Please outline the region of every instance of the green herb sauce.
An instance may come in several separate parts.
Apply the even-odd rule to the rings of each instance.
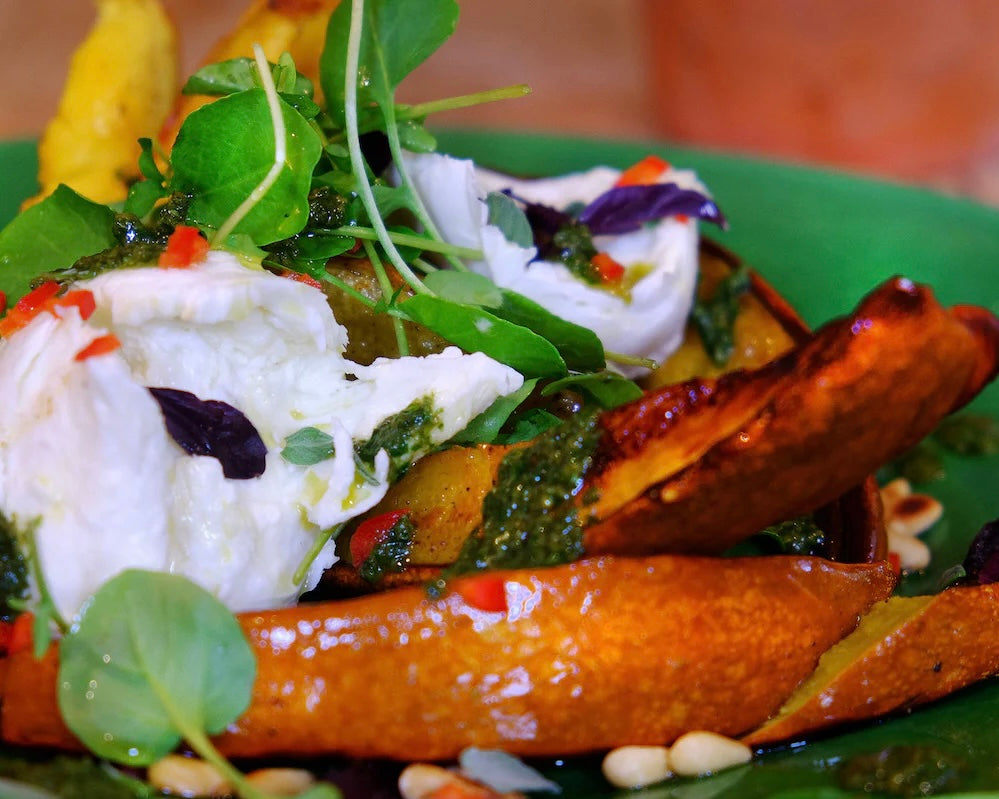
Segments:
[[[726,365],[734,351],[734,324],[740,308],[740,299],[750,288],[749,271],[745,266],[741,266],[721,280],[711,299],[696,301],[691,311],[690,320],[698,332],[706,351],[715,365],[720,366]]]
[[[28,590],[28,567],[24,556],[18,544],[19,537],[13,521],[0,512],[0,621],[9,621],[18,614],[10,605],[10,600],[26,598]]]
[[[356,458],[362,464],[372,466],[376,455],[383,448],[390,457],[389,480],[393,482],[403,474],[418,453],[425,453],[433,447],[432,432],[441,427],[440,412],[429,395],[411,403],[408,407],[383,421],[373,432],[369,439],[356,445]]]
[[[584,412],[545,432],[529,446],[511,451],[503,460],[499,468],[497,483],[483,501],[483,525],[469,537],[454,564],[446,571],[448,576],[496,568],[518,568],[555,565],[574,561],[583,555],[583,524],[580,518],[581,505],[587,499],[579,497],[601,435],[596,412]]]
[[[403,515],[388,531],[384,538],[377,544],[367,559],[361,565],[359,571],[362,578],[371,583],[377,583],[388,574],[401,572],[405,567],[411,551],[415,532],[415,528],[408,515]]]
[[[592,259],[598,252],[593,242],[591,233],[587,225],[579,222],[573,222],[565,225],[556,232],[552,239],[552,250],[556,253],[558,258],[567,268],[570,272],[590,284],[598,285],[602,282],[599,274],[592,263]]]
[[[843,788],[868,794],[908,797],[931,796],[939,793],[957,791],[967,768],[965,763],[940,749],[928,746],[912,745],[897,745],[875,753],[857,755],[844,762],[838,772],[839,782]]]
[[[757,534],[776,548],[780,554],[806,555],[824,556],[827,542],[824,531],[818,527],[811,516],[803,516],[776,524],[766,528]]]

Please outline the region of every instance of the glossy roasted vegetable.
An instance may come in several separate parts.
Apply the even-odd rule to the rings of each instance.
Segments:
[[[497,747],[519,754],[569,754],[635,743],[663,743],[690,729],[712,729],[734,736],[760,724],[814,667],[820,654],[855,626],[858,615],[889,594],[895,582],[888,564],[840,565],[813,558],[716,559],[662,556],[648,559],[600,558],[546,570],[504,572],[455,580],[448,595],[432,601],[421,588],[407,588],[334,603],[319,603],[239,617],[257,655],[258,671],[251,707],[216,743],[230,756],[332,753],[409,759],[453,757],[466,746]],[[28,650],[12,656],[3,693],[2,736],[8,743],[79,747],[63,725],[56,704],[56,648],[39,664]],[[499,586],[503,608],[481,607]]]

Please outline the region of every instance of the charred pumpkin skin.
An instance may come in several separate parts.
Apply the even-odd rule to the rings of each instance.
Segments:
[[[930,433],[939,421],[978,393],[996,375],[999,344],[999,319],[987,311],[963,306],[952,313],[938,304],[929,289],[897,277],[872,292],[853,313],[822,328],[807,344],[759,370],[664,389],[604,415],[603,460],[590,484],[600,497],[589,510],[593,523],[585,529],[584,544],[587,553],[619,552],[642,554],[658,551],[719,553],[770,523],[811,511],[829,502]],[[712,442],[711,428],[722,432]]]
[[[334,603],[318,603],[239,618],[259,660],[251,708],[216,743],[229,757],[341,753],[358,756],[409,759],[453,759],[465,746],[498,747],[522,755],[572,754],[637,743],[666,743],[689,729],[710,729],[730,735],[742,734],[763,722],[814,668],[821,653],[855,626],[858,616],[891,592],[895,578],[886,564],[840,565],[813,558],[718,559],[664,556],[644,559],[602,557],[551,569],[514,571],[454,580],[446,596],[432,601],[421,588],[407,588]],[[61,722],[55,700],[57,653],[54,648],[39,665],[27,651],[10,659],[2,711],[2,739],[13,744],[79,747]],[[483,611],[463,599],[474,596],[474,580],[503,580],[508,611]]]

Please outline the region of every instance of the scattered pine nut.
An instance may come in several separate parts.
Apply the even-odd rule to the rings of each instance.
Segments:
[[[749,762],[752,757],[752,751],[746,745],[738,741],[716,733],[705,731],[693,731],[683,735],[675,741],[669,750],[669,763],[672,771],[681,776],[697,776],[710,774],[731,767]]]
[[[669,750],[662,746],[640,746],[635,745],[619,747],[608,752],[602,763],[602,771],[606,779],[615,787],[628,789],[645,787],[662,781],[671,776],[669,761]]]
[[[147,780],[154,787],[161,791],[185,797],[228,796],[232,794],[232,788],[221,774],[210,764],[197,758],[170,754],[150,766],[147,773]]]
[[[499,793],[484,785],[465,778],[458,773],[435,765],[416,763],[406,767],[400,775],[398,782],[398,788],[403,799],[435,799],[435,797],[447,797],[447,799],[523,799],[523,795],[518,793]]]
[[[275,796],[286,796],[291,797],[298,796],[313,786],[316,781],[312,773],[304,769],[284,768],[266,768],[253,771],[247,775],[247,781],[263,792]]]

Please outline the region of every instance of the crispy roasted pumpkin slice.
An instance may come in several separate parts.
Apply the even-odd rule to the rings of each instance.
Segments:
[[[503,572],[454,580],[446,596],[431,600],[422,588],[405,588],[359,598],[241,616],[240,621],[257,655],[258,670],[251,707],[216,743],[228,756],[335,753],[405,759],[451,759],[467,746],[498,747],[519,755],[570,754],[635,743],[666,743],[690,729],[709,729],[730,735],[741,734],[764,721],[814,668],[821,653],[855,627],[858,616],[890,593],[895,580],[887,564],[839,565],[819,559],[791,557],[731,559],[662,556],[644,559],[606,557],[543,570]],[[2,736],[7,743],[78,747],[62,724],[56,704],[57,649],[37,663],[27,650],[11,657],[3,691]]]
[[[980,586],[953,588],[934,596],[894,597],[873,607],[855,631],[824,654],[815,673],[796,691],[773,719],[744,738],[752,746],[791,740],[825,727],[872,718],[932,701],[979,680],[999,673],[999,584]]]

